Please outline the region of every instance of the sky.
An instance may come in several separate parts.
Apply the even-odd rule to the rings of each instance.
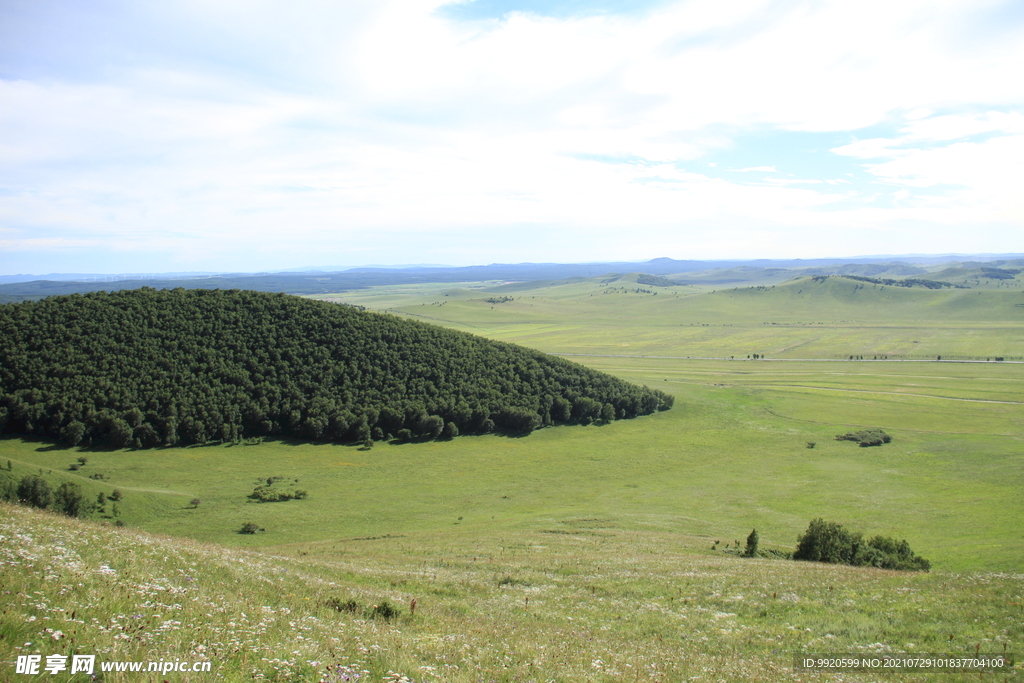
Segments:
[[[255,271],[326,265],[624,261],[649,259],[812,258],[879,254],[1024,252],[1024,3],[1019,0],[463,0],[0,0],[0,273]]]

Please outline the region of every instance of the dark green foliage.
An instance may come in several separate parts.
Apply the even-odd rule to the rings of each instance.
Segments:
[[[590,423],[605,416],[609,404],[617,418],[629,418],[671,408],[673,397],[531,350],[388,315],[285,295],[234,291],[144,289],[59,297],[0,307],[0,422],[7,433],[30,434],[74,445],[143,448],[222,441],[238,443],[267,435],[357,443],[392,433],[401,439],[440,437],[450,422],[460,434],[499,431],[522,433],[553,423]]]
[[[856,281],[889,286],[904,287],[922,287],[930,289],[955,288],[962,289],[968,289],[968,287],[962,285],[958,285],[946,282],[914,278],[906,278],[897,280],[886,278],[875,278],[851,275],[838,275],[834,276],[826,275],[819,275],[812,278],[816,282],[824,281],[829,277],[841,277],[847,279]]]
[[[753,529],[746,539],[746,543],[744,555],[748,557],[755,557],[758,552],[759,536],[757,530]]]
[[[388,621],[399,616],[400,613],[398,608],[394,607],[388,600],[383,600],[370,608],[368,615],[372,618],[379,618]]]
[[[853,441],[858,443],[862,447],[879,446],[892,441],[892,437],[880,429],[870,429],[838,435],[834,438],[838,441]]]
[[[114,489],[108,498],[113,501],[118,501],[122,500],[122,494],[119,489]]]
[[[88,511],[88,505],[81,488],[78,484],[71,482],[63,482],[55,491],[53,497],[53,509],[71,517],[80,517],[85,515]]]
[[[19,500],[18,493],[18,484],[14,477],[5,473],[0,473],[0,501],[7,502],[16,502]]]
[[[360,608],[359,604],[353,599],[343,601],[338,598],[333,597],[324,601],[323,605],[328,608],[340,612],[357,613]]]
[[[85,433],[85,425],[81,422],[77,420],[72,420],[61,429],[60,440],[64,443],[70,446],[75,446],[80,443]]]
[[[282,502],[295,499],[298,500],[305,499],[308,494],[306,490],[268,486],[258,486],[254,490],[248,497],[253,500],[260,503],[275,502]]]
[[[892,538],[877,536],[865,542],[860,533],[849,531],[839,524],[818,518],[811,522],[806,532],[800,538],[792,559],[859,566],[870,566],[887,569],[921,571],[928,571],[931,565],[927,560],[914,554],[906,540],[897,542]]]
[[[53,492],[49,484],[41,477],[37,475],[26,475],[20,482],[17,489],[17,495],[19,500],[28,505],[42,509],[48,508],[53,501]]]
[[[238,532],[240,534],[254,534],[260,531],[264,531],[256,524],[251,522],[247,522],[242,525]]]
[[[661,287],[676,286],[678,283],[661,276],[647,274],[645,273],[640,273],[637,278],[637,283],[644,285],[663,286]]]

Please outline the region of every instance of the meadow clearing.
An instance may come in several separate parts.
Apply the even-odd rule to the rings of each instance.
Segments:
[[[825,281],[808,306],[797,283],[733,293],[681,287],[677,293],[618,280],[494,288],[494,283],[367,290],[333,297],[571,356],[577,362],[675,395],[673,410],[600,426],[546,428],[521,439],[494,435],[372,447],[286,442],[140,451],[82,451],[14,438],[0,440],[0,466],[10,459],[14,476],[35,473],[76,481],[92,496],[119,488],[122,530],[4,506],[2,584],[10,605],[0,618],[4,662],[23,652],[71,647],[99,649],[111,658],[211,657],[225,680],[349,680],[482,681],[877,680],[877,674],[794,671],[794,652],[1011,652],[1024,638],[1023,512],[1024,364],[1007,361],[1024,353],[1017,292],[963,290],[874,292]],[[757,527],[762,549],[788,551],[815,516],[864,532],[904,538],[934,566],[926,575],[738,556],[736,543]],[[245,496],[271,475],[299,481],[308,499],[258,505]],[[884,428],[894,442],[872,449],[833,439],[836,434],[861,428]],[[1006,358],[1004,362],[925,362],[932,355]],[[401,612],[387,620],[371,609],[386,599]],[[909,680],[968,680],[951,674],[907,675]],[[247,521],[267,530],[251,536],[236,532]],[[75,472],[67,468],[81,454],[89,463]]]

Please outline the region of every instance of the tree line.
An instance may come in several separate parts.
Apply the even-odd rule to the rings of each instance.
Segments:
[[[270,436],[349,442],[401,438],[432,438],[498,431],[525,433],[554,423],[581,424],[634,417],[670,408],[674,398],[661,391],[635,385],[540,352],[394,316],[281,294],[233,290],[142,289],[69,295],[0,306],[0,431],[58,440],[69,445],[146,448]]]

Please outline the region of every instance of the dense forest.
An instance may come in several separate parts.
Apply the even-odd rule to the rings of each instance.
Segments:
[[[672,397],[533,350],[388,315],[288,295],[234,290],[143,289],[70,295],[0,306],[0,431],[55,439],[70,445],[145,448],[273,436],[351,442],[386,439],[443,438],[495,430],[522,434],[555,423],[585,424],[637,416],[671,408]]]

